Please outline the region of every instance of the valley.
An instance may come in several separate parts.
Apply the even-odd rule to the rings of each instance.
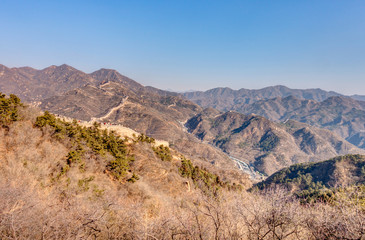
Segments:
[[[338,238],[358,238],[363,228],[358,217],[363,218],[364,180],[364,102],[323,90],[294,90],[279,85],[261,90],[243,90],[217,89],[207,93],[180,94],[144,86],[112,69],[103,69],[87,74],[67,65],[61,65],[39,70],[28,68],[8,68],[1,65],[0,84],[1,97],[0,102],[0,157],[0,193],[3,197],[0,201],[3,210],[0,214],[0,235],[5,236],[31,236],[39,239],[41,234],[47,238],[76,239],[94,237],[98,239],[169,239],[179,235],[178,239],[265,239],[267,233],[281,235],[288,239],[308,239],[326,238],[327,234],[332,234]],[[269,221],[283,216],[282,228],[272,229]],[[25,99],[23,103],[13,92]],[[338,221],[326,221],[336,216]],[[345,230],[331,230],[340,226]]]
[[[40,83],[35,93],[42,91],[43,81],[57,89],[60,81],[67,85],[60,89],[74,89],[57,93],[51,96],[44,93],[41,98],[37,95],[33,95],[17,90],[19,94],[32,102],[38,102],[41,109],[60,115],[84,121],[106,123],[126,127],[168,143],[169,145],[187,155],[227,169],[238,167],[253,177],[257,170],[267,176],[294,163],[318,161],[339,155],[353,153],[364,154],[362,134],[365,128],[365,103],[345,97],[335,92],[328,92],[318,89],[299,90],[278,86],[257,90],[241,89],[237,91],[226,88],[210,90],[206,92],[191,92],[184,95],[202,106],[183,98],[182,95],[157,89],[152,87],[145,87],[112,69],[101,69],[89,75],[67,65],[61,65],[39,70],[32,69],[28,75],[22,75],[22,81],[34,82],[37,76]],[[27,68],[11,69],[2,66],[4,73],[0,79],[19,79],[19,75]],[[211,101],[216,101],[215,110],[203,107],[211,106]],[[333,132],[319,129],[326,128]],[[9,91],[5,87],[3,92]],[[53,79],[48,81],[47,76]]]
[[[97,1],[48,1],[18,0],[1,2],[0,60],[0,240],[344,240],[365,240],[365,18],[363,1],[324,0],[320,1]]]
[[[222,111],[235,111],[245,114],[255,114],[276,122],[285,122],[289,120],[295,120],[316,127],[328,129],[360,148],[364,148],[365,114],[364,108],[365,104],[360,95],[356,96],[346,96],[333,92],[327,92],[320,89],[308,89],[302,90],[296,89],[292,89],[282,86],[275,86],[257,90],[252,90],[242,89],[238,90],[226,89],[214,89],[203,92],[191,92],[184,94],[185,97],[199,104],[204,107],[212,107]]]

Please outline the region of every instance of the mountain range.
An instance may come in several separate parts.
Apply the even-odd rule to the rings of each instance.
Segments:
[[[365,190],[364,183],[365,161],[364,150],[352,144],[340,136],[341,132],[358,131],[361,140],[363,102],[323,91],[309,93],[317,99],[302,99],[303,94],[281,96],[279,90],[265,93],[269,98],[256,99],[246,104],[237,104],[237,110],[222,110],[198,105],[181,94],[144,86],[111,69],[103,69],[87,74],[67,65],[39,69],[0,67],[0,223],[0,238],[13,239],[268,239],[362,239],[364,235],[364,208]],[[12,92],[27,100],[25,104]]]
[[[182,94],[187,98],[203,107],[212,107],[222,111],[226,111],[238,109],[245,105],[253,103],[260,100],[265,100],[280,97],[284,98],[289,96],[293,96],[300,99],[309,100],[322,101],[332,96],[345,96],[341,94],[333,91],[325,91],[321,89],[293,89],[280,85],[261,88],[263,89],[244,89],[234,90],[226,87],[224,88],[215,88],[205,91],[190,91]],[[365,96],[363,95],[351,95],[356,100],[364,100]]]
[[[282,86],[275,86],[257,90],[249,90],[243,89],[239,90],[223,89],[219,88],[210,90],[205,92],[195,92],[185,93],[184,96],[204,107],[213,107],[219,110],[226,111],[232,110],[246,114],[256,114],[277,122],[284,122],[290,119],[305,123],[312,126],[323,128],[330,130],[349,141],[351,143],[361,148],[365,148],[365,102],[356,99],[363,99],[364,96],[357,95],[352,97],[346,96],[333,92],[328,92],[318,89],[308,89],[304,90],[292,89]]]
[[[294,163],[323,160],[340,154],[363,153],[362,150],[347,142],[343,137],[360,147],[364,145],[362,131],[364,127],[363,120],[364,103],[344,97],[334,92],[328,92],[318,89],[300,90],[290,89],[283,86],[270,87],[259,90],[249,90],[243,89],[236,91],[226,88],[215,89],[205,92],[191,92],[183,95],[150,87],[146,87],[112,69],[101,69],[89,74],[83,72],[65,64],[60,66],[51,66],[42,70],[36,70],[28,67],[14,68],[0,67],[0,91],[7,93],[14,93],[45,110],[60,115],[86,121],[98,121],[104,124],[119,124],[158,139],[168,141],[172,147],[189,157],[198,158],[225,168],[234,168],[234,163],[229,156],[249,164],[252,168],[268,175]],[[207,106],[214,107],[218,110],[210,109],[203,109]],[[337,134],[319,128],[328,128]],[[276,123],[285,120],[285,124]],[[338,115],[343,115],[339,121]]]
[[[363,155],[347,155],[323,162],[295,165],[280,171],[253,187],[247,176],[232,168],[226,170],[197,159],[189,159],[181,153],[143,134],[132,132],[115,131],[119,126],[110,127],[99,122],[87,123],[40,111],[22,102],[14,95],[0,95],[0,210],[0,238],[11,239],[82,239],[86,238],[103,239],[269,239],[273,236],[288,239],[327,239],[329,235],[336,239],[362,239],[363,229],[364,170],[365,164]],[[269,151],[271,145],[265,140],[274,139],[270,133],[259,146]],[[289,192],[284,189],[271,190],[271,187],[294,186]],[[327,189],[327,186],[341,186],[335,190]],[[215,109],[206,111],[214,113]]]
[[[207,108],[203,112],[188,120],[186,125],[191,133],[200,139],[220,148],[232,156],[252,165],[256,169],[268,175],[269,175],[284,167],[297,163],[319,161],[331,157],[348,153],[365,153],[365,151],[359,149],[345,140],[330,131],[318,128],[292,120],[287,121],[285,124],[273,122],[263,117],[256,115],[246,115],[231,111],[223,113],[211,108]]]

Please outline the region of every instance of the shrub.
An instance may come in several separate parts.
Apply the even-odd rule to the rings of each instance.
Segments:
[[[152,147],[153,150],[158,157],[163,161],[171,161],[172,159],[172,157],[169,147],[168,147],[161,145],[157,147]]]
[[[133,173],[132,177],[127,180],[129,182],[133,183],[137,181],[138,179],[139,181],[139,176],[134,173]]]
[[[137,141],[141,142],[154,143],[155,143],[155,139],[146,135],[142,133],[143,134],[141,134],[137,137]]]
[[[263,151],[268,152],[275,148],[278,144],[280,139],[275,134],[271,132],[267,132],[261,139],[259,143],[259,146]]]
[[[0,125],[3,127],[9,126],[11,123],[17,121],[19,118],[18,112],[18,108],[22,105],[21,101],[16,95],[12,94],[8,97],[0,92]]]
[[[61,120],[57,118],[53,115],[46,111],[42,116],[37,117],[34,127],[43,128],[49,125],[53,130],[52,137],[59,139],[67,138],[74,147],[68,154],[66,158],[69,167],[75,162],[81,163],[80,164],[79,168],[82,172],[85,168],[85,163],[82,163],[83,145],[94,153],[101,155],[109,154],[114,158],[107,163],[106,168],[113,177],[119,180],[125,176],[130,167],[130,163],[134,160],[134,157],[127,154],[127,147],[124,140],[123,140],[113,132],[109,132],[106,130],[100,130],[100,123],[94,123],[92,127],[82,127],[74,120],[72,123]],[[154,142],[154,139],[148,137],[143,135],[140,139],[141,141]],[[63,169],[61,176],[67,172]]]
[[[107,168],[112,175],[115,179],[119,180],[126,175],[126,174],[129,169],[129,163],[132,161],[134,161],[134,157],[119,157],[112,160],[107,164]]]
[[[81,179],[78,181],[78,186],[81,190],[85,192],[89,190],[90,188],[89,183],[94,180],[94,176],[92,176],[87,178]]]
[[[213,193],[215,196],[221,187],[225,188],[229,190],[242,190],[243,188],[241,185],[233,183],[232,185],[227,182],[222,182],[219,177],[219,176],[209,172],[207,169],[202,169],[195,165],[188,159],[182,158],[181,162],[181,166],[179,168],[179,172],[181,176],[187,178],[191,179],[196,186],[201,188],[205,193]]]

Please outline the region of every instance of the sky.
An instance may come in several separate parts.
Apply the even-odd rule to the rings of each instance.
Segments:
[[[217,87],[243,88],[254,89],[275,85],[283,85],[293,88],[319,88],[336,91],[345,94],[365,94],[365,1],[355,0],[274,0],[241,1],[205,0],[130,0],[86,1],[0,0],[0,63],[10,67],[29,66],[40,69],[53,65],[67,64],[88,73],[103,68],[112,68],[142,84],[176,91],[205,90]]]

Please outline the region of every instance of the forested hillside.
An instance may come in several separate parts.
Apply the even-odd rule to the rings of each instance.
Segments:
[[[293,165],[277,172],[272,175],[264,181],[257,184],[255,187],[262,190],[274,187],[284,187],[295,194],[300,199],[311,202],[314,201],[335,201],[335,199],[350,191],[355,191],[355,196],[359,198],[361,205],[365,204],[364,200],[365,194],[365,155],[344,155],[329,160],[316,163],[305,163]]]

